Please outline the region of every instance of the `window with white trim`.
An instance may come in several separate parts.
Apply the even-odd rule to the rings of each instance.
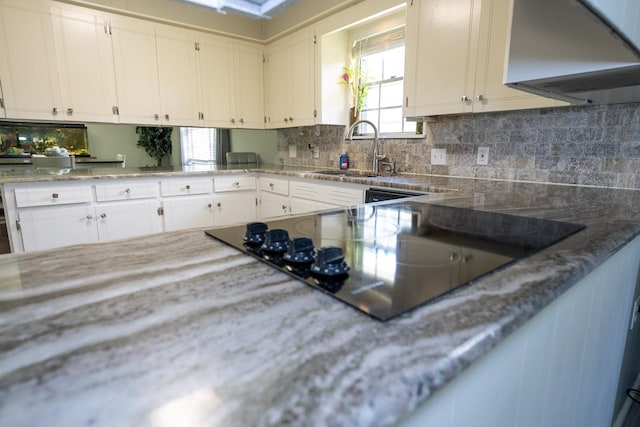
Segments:
[[[216,153],[217,129],[213,128],[200,128],[180,127],[181,161],[183,165],[216,164]]]
[[[360,63],[363,72],[366,77],[367,95],[364,106],[359,118],[371,121],[376,124],[381,135],[387,137],[416,135],[416,122],[405,120],[402,116],[404,94],[403,89],[405,46],[405,27],[403,26],[356,41],[353,48],[353,55]],[[368,126],[361,126],[362,135],[373,132]]]

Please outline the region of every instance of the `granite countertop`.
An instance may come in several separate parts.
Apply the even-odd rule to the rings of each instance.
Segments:
[[[166,426],[181,422],[201,426],[384,426],[393,425],[628,242],[640,234],[640,191],[634,191],[520,183],[468,180],[465,193],[438,195],[438,203],[583,223],[588,228],[554,246],[487,276],[445,298],[382,324],[291,277],[204,235],[201,230],[174,232],[117,242],[75,246],[52,251],[0,255],[0,419],[7,425]]]

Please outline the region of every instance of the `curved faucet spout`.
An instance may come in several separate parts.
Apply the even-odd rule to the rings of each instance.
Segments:
[[[378,161],[380,160],[378,144],[379,139],[379,135],[378,130],[375,124],[369,120],[361,119],[363,120],[358,120],[351,125],[347,133],[345,138],[348,140],[353,140],[353,133],[356,127],[361,124],[368,124],[373,128],[374,132],[373,162],[372,169],[374,174],[378,176],[379,170],[379,166]]]

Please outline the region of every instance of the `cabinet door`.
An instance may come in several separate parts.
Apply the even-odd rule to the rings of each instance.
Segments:
[[[25,251],[41,250],[55,248],[75,244],[98,242],[98,231],[96,225],[94,208],[87,205],[68,205],[66,206],[27,208],[20,209],[18,213],[23,243]]]
[[[290,83],[291,67],[289,61],[289,51],[288,46],[282,42],[271,47],[268,54],[267,66],[266,91],[266,110],[268,125],[271,128],[281,128],[289,126],[290,102]]]
[[[216,194],[214,203],[215,209],[215,226],[237,224],[252,222],[256,220],[256,192],[230,192],[222,194]]]
[[[289,214],[289,197],[266,192],[260,192],[260,218],[263,219],[285,216]]]
[[[317,211],[327,210],[333,207],[337,207],[337,205],[333,205],[323,202],[312,200],[296,198],[291,198],[290,202],[292,214],[299,214]]]
[[[478,31],[480,0],[416,0],[409,7],[407,13],[407,39],[405,61],[405,106],[405,116],[416,116],[463,113],[471,111],[475,76],[476,48],[478,41]]]
[[[215,225],[214,221],[213,200],[210,194],[205,196],[199,196],[187,197],[187,196],[164,199],[163,202],[165,231],[171,231],[201,227],[211,227]]]
[[[196,37],[192,32],[159,24],[156,29],[156,39],[159,85],[161,111],[160,124],[197,125],[199,119],[196,57]]]
[[[263,65],[263,55],[261,50],[257,47],[250,45],[239,44],[235,46],[235,82],[234,109],[235,113],[233,127],[264,128],[264,124]]]
[[[112,22],[113,52],[114,56],[117,87],[118,105],[120,117],[120,122],[136,124],[156,124],[160,122],[160,107],[156,50],[155,28],[152,23],[141,20],[123,17],[113,17]]]
[[[52,13],[57,59],[62,91],[62,97],[64,108],[63,113],[68,120],[78,120],[100,122],[112,122],[118,119],[114,109],[117,104],[111,36],[109,34],[108,18],[89,12],[85,9],[51,7]]]
[[[507,87],[503,83],[505,56],[507,47],[510,6],[510,0],[483,0],[482,5],[475,88],[474,112],[509,110],[532,108],[550,107],[560,105],[559,101],[535,95]]]
[[[268,73],[267,78],[267,111],[269,127],[276,128],[311,125],[315,123],[314,111],[315,71],[315,46],[313,32],[309,30],[304,30],[276,43],[270,47],[267,66]]]
[[[162,219],[158,211],[159,205],[156,200],[145,200],[101,205],[96,207],[96,217],[98,224],[99,241],[108,241],[158,233],[162,231]]]
[[[204,125],[214,127],[232,127],[231,121],[236,114],[231,110],[234,93],[234,57],[233,46],[226,40],[212,36],[200,38],[199,62],[201,95],[202,121]]]
[[[289,126],[305,126],[315,124],[314,110],[315,108],[315,50],[314,35],[311,30],[303,30],[293,36],[292,44],[290,48],[291,55],[292,75],[290,94],[291,98],[291,109],[289,117]]]
[[[43,120],[63,120],[59,78],[57,71],[52,23],[49,11],[43,3],[23,0],[0,0],[0,43],[0,76],[2,80],[6,112],[7,118]]]

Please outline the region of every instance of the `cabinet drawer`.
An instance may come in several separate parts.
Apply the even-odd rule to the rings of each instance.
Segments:
[[[212,192],[213,188],[213,183],[211,178],[189,178],[187,179],[176,179],[166,180],[161,182],[161,196],[168,196],[193,195],[200,194],[207,194]]]
[[[96,197],[97,201],[110,201],[117,200],[140,199],[157,197],[158,193],[158,186],[156,182],[118,182],[110,184],[96,184]]]
[[[71,204],[80,203],[87,203],[92,201],[92,195],[91,186],[61,186],[21,188],[15,188],[16,206],[19,207],[46,206],[55,205]]]
[[[240,176],[214,177],[214,186],[215,192],[241,191],[246,190],[256,190],[256,178],[253,176],[247,176],[244,175]]]
[[[344,206],[350,206],[364,203],[364,191],[359,189],[345,188],[330,187],[325,190],[326,199],[324,200],[329,203]]]
[[[316,184],[308,182],[290,181],[290,187],[291,195],[292,197],[309,199],[316,200],[320,200],[322,197],[323,186]]]
[[[289,195],[289,181],[285,179],[281,179],[268,177],[260,177],[259,187],[261,191],[266,191],[283,195]]]

